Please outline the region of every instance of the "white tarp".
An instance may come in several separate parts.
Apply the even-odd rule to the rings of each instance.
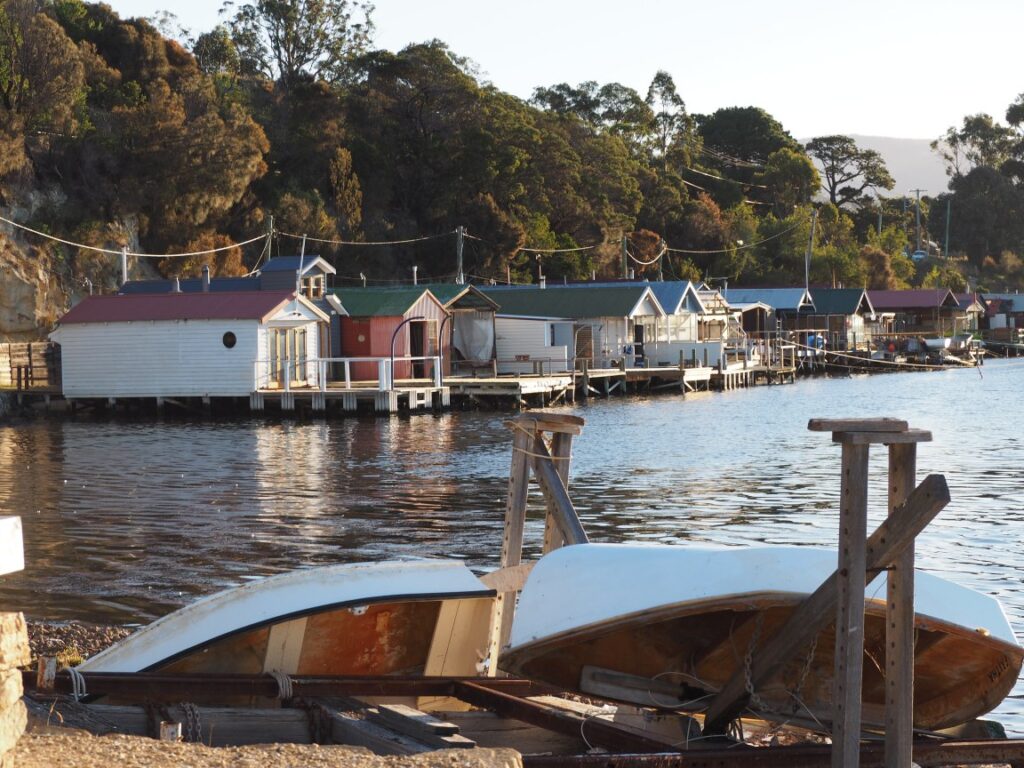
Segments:
[[[495,343],[493,317],[491,313],[471,311],[472,312],[456,312],[453,317],[453,346],[461,355],[463,359],[476,362],[486,362],[492,359]]]

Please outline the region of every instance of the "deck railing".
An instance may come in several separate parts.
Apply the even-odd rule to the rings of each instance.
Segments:
[[[443,387],[441,360],[440,356],[402,356],[393,358],[387,357],[357,357],[311,358],[299,361],[285,360],[272,361],[265,359],[254,360],[254,379],[257,390],[275,387],[287,392],[297,388],[314,389],[324,392],[328,389],[374,389],[378,391],[389,391],[397,387],[392,363],[412,363],[422,362],[435,388]],[[376,374],[374,379],[357,381],[352,376],[353,364],[375,364]],[[297,375],[304,369],[305,376]],[[338,371],[341,375],[336,377]]]

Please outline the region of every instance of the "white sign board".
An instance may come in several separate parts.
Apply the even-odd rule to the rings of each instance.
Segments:
[[[0,517],[0,575],[19,571],[24,569],[24,556],[21,517]]]

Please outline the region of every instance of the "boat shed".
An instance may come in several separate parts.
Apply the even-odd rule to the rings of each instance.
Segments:
[[[962,330],[966,317],[955,295],[948,288],[936,289],[888,290],[869,290],[868,296],[877,314],[891,316],[891,329],[883,326],[877,329],[881,332],[906,333],[943,336],[954,331],[955,326],[959,324]]]
[[[63,394],[69,399],[82,398],[247,397],[259,389],[289,387],[315,386],[318,368],[313,362],[329,317],[308,300],[289,291],[258,291],[250,292],[211,292],[89,296],[65,314],[49,339],[61,345]]]
[[[874,318],[875,310],[865,289],[859,288],[815,288],[813,293],[815,310],[807,321],[809,327],[827,332],[827,343],[830,348],[841,350],[855,349],[859,343],[866,343],[869,339],[868,322]]]
[[[648,284],[627,283],[619,285],[558,286],[554,287],[488,286],[481,290],[500,305],[496,316],[496,344],[500,372],[513,373],[522,372],[534,362],[548,365],[548,371],[571,370],[576,359],[585,359],[594,367],[609,367],[625,359],[627,366],[643,362],[645,341],[657,339],[659,324],[665,323],[666,313]]]
[[[351,287],[329,289],[329,297],[334,296],[347,313],[332,320],[332,333],[337,334],[331,349],[340,350],[339,357],[389,359],[393,353],[396,358],[448,357],[450,349],[447,340],[439,339],[441,325],[449,313],[429,289],[417,285],[403,288]],[[434,376],[430,362],[423,360],[395,360],[394,379],[425,378]],[[351,363],[352,377],[358,380],[377,380],[379,367],[371,360]]]
[[[451,374],[470,372],[479,369],[492,369],[496,359],[495,332],[495,316],[499,305],[475,286],[456,284],[429,284],[428,289],[443,305],[450,318],[445,339],[446,345],[450,345],[451,355],[445,357],[446,373]]]
[[[980,296],[986,309],[986,318],[985,327],[990,330],[1008,329],[1019,329],[1024,328],[1024,294],[1016,293],[992,293],[986,292]]]
[[[792,330],[806,327],[806,317],[814,312],[815,306],[810,293],[802,288],[730,288],[723,291],[723,295],[730,305],[736,308],[748,307],[748,316],[744,318],[745,330],[756,331]],[[771,308],[764,316],[758,315],[749,315],[749,308],[760,305]]]

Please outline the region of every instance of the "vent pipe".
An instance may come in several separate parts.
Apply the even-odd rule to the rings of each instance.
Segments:
[[[175,277],[172,289],[172,293],[181,293],[180,279],[177,277]]]
[[[204,265],[202,268],[202,292],[209,292],[210,288],[210,269],[208,265]]]
[[[546,278],[545,276],[541,276],[539,282],[539,286],[542,290],[546,288]]]

